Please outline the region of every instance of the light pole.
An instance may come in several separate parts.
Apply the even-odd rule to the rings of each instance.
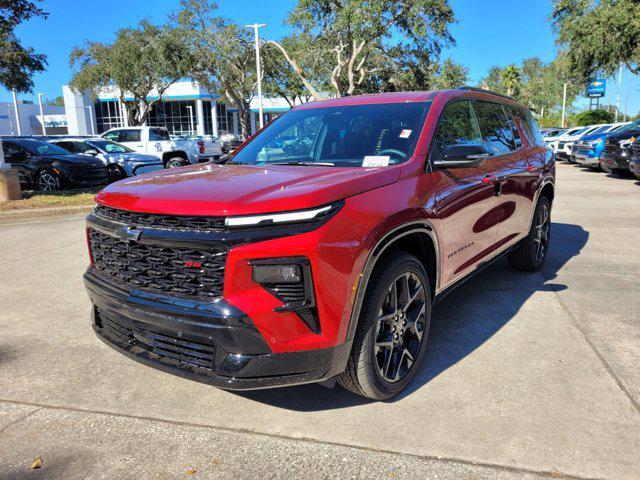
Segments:
[[[90,106],[86,106],[85,109],[87,109],[89,113],[89,120],[91,128],[91,132],[92,136],[95,136],[94,123],[93,118],[93,114],[92,107]]]
[[[565,82],[563,86],[563,95],[562,110],[561,127],[564,128],[565,126],[565,118],[566,104],[567,88],[568,82]]]
[[[17,135],[21,135],[22,134],[21,130],[21,126],[19,112],[18,104],[17,95],[15,90],[12,91],[16,121]]]
[[[45,136],[46,134],[46,130],[45,119],[44,115],[42,97],[46,94],[42,93],[37,93],[39,106],[39,110],[41,119],[42,127],[42,135]]]
[[[259,40],[259,28],[267,25],[265,24],[259,24],[255,23],[251,25],[245,25],[245,28],[250,28],[254,29],[256,60],[257,82],[258,97],[259,117],[259,129],[263,128],[263,109],[262,88],[261,81],[262,83],[261,72],[260,45]]]
[[[189,112],[190,128],[190,135],[193,135],[194,133],[193,111],[193,110],[192,106],[188,105],[187,104],[186,108]]]
[[[622,64],[620,64],[618,74],[617,94],[616,99],[616,110],[614,116],[614,122],[617,122],[618,120],[620,101],[621,86],[622,80]]]

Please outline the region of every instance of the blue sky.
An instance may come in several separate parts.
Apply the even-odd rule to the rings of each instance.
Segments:
[[[546,62],[555,57],[555,48],[551,29],[546,20],[551,8],[551,0],[538,0],[523,2],[508,0],[490,0],[482,2],[475,0],[450,0],[458,22],[450,28],[457,45],[445,51],[445,55],[467,66],[474,83],[486,74],[491,64],[506,65],[536,55]],[[49,63],[48,71],[35,76],[35,92],[44,92],[49,99],[61,95],[61,86],[67,83],[71,75],[68,63],[68,56],[72,48],[88,40],[111,41],[117,29],[135,25],[141,18],[149,18],[154,21],[164,21],[169,13],[178,7],[178,0],[111,0],[107,1],[45,0],[44,7],[51,14],[47,20],[33,20],[19,27],[17,33],[23,43],[47,55]],[[222,14],[242,24],[257,22],[268,24],[261,32],[265,37],[277,39],[288,31],[283,24],[286,15],[295,4],[295,0],[218,0]],[[640,78],[625,71],[620,105],[623,110],[627,96],[629,114],[637,114],[640,110]],[[607,102],[615,103],[616,86],[614,81],[609,81]],[[0,101],[11,101],[11,93],[0,88]],[[24,94],[18,98],[35,99],[35,94]],[[578,100],[576,106],[586,105],[586,100]]]

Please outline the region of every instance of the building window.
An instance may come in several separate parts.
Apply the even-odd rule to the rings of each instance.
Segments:
[[[100,101],[95,103],[97,129],[98,133],[102,133],[110,129],[122,127],[123,124],[118,101]]]
[[[188,134],[196,134],[197,122],[197,117],[196,102],[193,100],[180,100],[178,101],[161,101],[154,104],[147,116],[147,120],[146,124],[150,126],[166,127],[170,133],[175,135]],[[191,109],[187,108],[189,105]]]
[[[213,135],[213,128],[211,110],[211,101],[203,100],[204,126],[204,131],[205,135]]]

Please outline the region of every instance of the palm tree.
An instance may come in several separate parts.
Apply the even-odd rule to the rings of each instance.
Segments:
[[[502,86],[506,88],[506,92],[508,96],[512,96],[519,90],[521,83],[521,71],[516,65],[512,64],[506,67],[502,70],[500,74]]]

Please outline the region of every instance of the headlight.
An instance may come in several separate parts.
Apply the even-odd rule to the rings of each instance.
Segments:
[[[227,217],[224,224],[229,227],[264,226],[311,222],[318,221],[325,218],[334,213],[342,206],[342,202],[308,210],[257,215]]]

